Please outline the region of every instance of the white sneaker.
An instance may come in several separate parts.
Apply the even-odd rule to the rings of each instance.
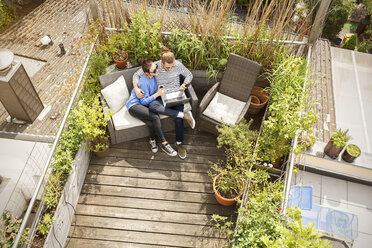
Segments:
[[[151,146],[151,150],[154,154],[155,153],[158,151],[158,147],[156,143],[156,140],[152,140],[150,139],[149,143]]]
[[[185,112],[184,115],[184,119],[188,122],[189,126],[193,129],[195,128],[195,119],[194,119],[191,111],[187,111],[189,112]]]

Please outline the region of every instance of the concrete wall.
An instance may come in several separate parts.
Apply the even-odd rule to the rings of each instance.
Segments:
[[[55,214],[55,219],[53,224],[50,230],[44,246],[50,248],[61,248],[60,244],[64,247],[72,221],[74,214],[75,210],[85,178],[89,164],[90,160],[91,154],[89,150],[85,148],[85,144],[84,143],[77,153],[75,159],[74,167],[65,186]]]

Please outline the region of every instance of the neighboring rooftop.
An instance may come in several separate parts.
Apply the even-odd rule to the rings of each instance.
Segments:
[[[16,59],[21,60],[27,72],[32,71],[31,80],[43,103],[45,108],[44,117],[36,119],[32,125],[21,125],[7,122],[8,113],[0,102],[0,137],[11,138],[26,139],[36,141],[46,141],[51,142],[54,138],[68,103],[71,97],[72,89],[75,83],[74,78],[85,61],[84,56],[85,52],[85,48],[78,48],[78,40],[84,32],[88,25],[87,15],[84,1],[72,0],[61,0],[57,1],[47,0],[25,16],[21,17],[0,33],[0,43],[2,48],[10,49],[14,54],[18,56]],[[54,44],[43,47],[38,44],[40,39],[47,34],[50,35]],[[60,42],[64,44],[67,54],[63,56],[59,56],[59,46]]]

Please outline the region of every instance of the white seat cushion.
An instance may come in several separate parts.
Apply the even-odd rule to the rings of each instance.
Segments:
[[[113,115],[112,118],[115,129],[116,130],[121,130],[139,126],[144,125],[145,125],[145,123],[139,119],[132,116],[127,109],[126,106],[123,106],[120,110]],[[167,117],[168,116],[162,115],[160,115],[160,118],[163,119]]]
[[[224,122],[228,124],[234,125],[237,122],[238,118],[242,111],[246,103],[232,98],[221,93],[217,92],[212,100],[204,111],[203,114],[206,116],[219,122]]]
[[[185,112],[192,111],[192,107],[190,103],[189,102],[185,104],[184,103],[184,108],[183,112]]]
[[[115,113],[122,109],[122,108],[125,104],[129,98],[129,93],[125,80],[123,76],[120,76],[115,82],[102,89],[101,92],[105,99],[110,109]]]

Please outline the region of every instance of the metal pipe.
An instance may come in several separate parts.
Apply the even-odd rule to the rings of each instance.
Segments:
[[[290,155],[290,162],[289,169],[286,174],[285,178],[284,195],[284,199],[281,205],[282,205],[282,211],[284,215],[286,212],[290,189],[293,171],[295,156],[294,151],[297,145],[298,141],[299,134],[297,129],[295,137],[292,144],[292,147]],[[308,76],[310,60],[311,53],[312,49],[312,45],[310,43],[309,47],[307,59],[307,71],[303,89],[303,93],[304,93],[307,85],[308,80]],[[302,111],[300,113],[300,118],[301,120]]]
[[[12,248],[16,248],[17,247],[21,237],[24,230],[32,209],[40,189],[47,171],[50,165],[51,160],[57,144],[59,139],[62,132],[73,103],[77,94],[85,71],[94,46],[94,41],[91,45],[90,50],[84,65],[81,73],[78,80],[77,86],[73,93],[72,97],[70,101],[63,119],[55,139],[53,143],[51,151],[42,173],[33,195],[28,206],[27,210],[23,219],[19,230],[15,241],[12,247]]]

